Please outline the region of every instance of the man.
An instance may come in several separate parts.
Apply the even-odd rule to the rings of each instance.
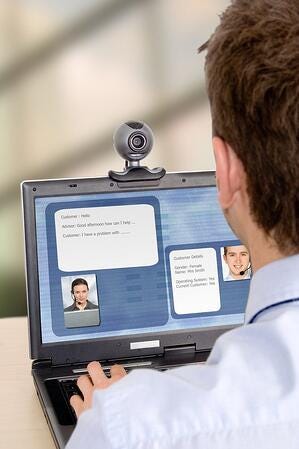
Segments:
[[[78,311],[96,309],[99,307],[88,300],[89,287],[87,281],[83,278],[78,278],[73,280],[71,286],[71,293],[74,303],[70,306],[65,308],[63,312]]]
[[[249,250],[254,274],[251,283],[245,325],[225,334],[218,339],[206,364],[202,366],[187,366],[161,373],[151,370],[136,370],[126,376],[122,368],[116,365],[111,371],[111,378],[107,379],[98,363],[92,362],[88,367],[90,379],[86,376],[79,377],[78,384],[85,398],[72,397],[71,402],[80,419],[68,445],[68,449],[90,448],[187,449],[242,449],[246,448],[279,449],[283,447],[295,449],[299,448],[299,179],[299,0],[235,0],[222,16],[220,24],[207,44],[206,73],[213,125],[213,139],[220,204],[231,227]]]
[[[251,270],[250,263],[249,253],[245,245],[236,245],[234,246],[225,246],[224,249],[223,260],[227,265],[229,270],[228,274],[224,277],[224,281],[232,281],[239,280],[250,279]]]

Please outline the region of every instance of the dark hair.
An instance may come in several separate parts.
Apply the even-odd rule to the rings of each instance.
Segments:
[[[71,288],[71,293],[75,292],[74,291],[74,287],[78,285],[82,285],[82,284],[87,286],[87,289],[89,289],[87,281],[83,278],[76,278],[76,279],[72,281]]]
[[[233,0],[231,4],[221,16],[220,23],[207,43],[200,47],[199,52],[207,47],[206,66],[207,89],[210,101],[214,134],[224,139],[233,149],[243,164],[247,177],[247,187],[252,216],[265,233],[271,236],[284,253],[295,253],[299,251],[299,4],[298,0]]]
[[[228,252],[228,247],[240,246],[238,245],[232,245],[230,246],[226,246],[222,247],[224,248],[224,256],[226,256]],[[248,253],[249,255],[249,253],[246,246],[244,245],[243,245],[246,249]]]

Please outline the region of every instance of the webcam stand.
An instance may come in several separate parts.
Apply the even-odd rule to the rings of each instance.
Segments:
[[[158,180],[162,178],[167,171],[163,168],[158,167],[158,168],[151,169],[146,166],[140,166],[140,161],[131,161],[125,160],[125,167],[123,171],[119,172],[110,170],[108,173],[109,177],[118,182],[143,181],[147,181]]]

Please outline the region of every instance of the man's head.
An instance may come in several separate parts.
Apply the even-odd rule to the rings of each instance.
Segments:
[[[88,295],[89,289],[88,284],[86,280],[82,278],[78,278],[74,280],[73,281],[71,285],[71,292],[73,296],[74,301],[78,304],[81,305],[85,305],[88,299]]]
[[[232,278],[237,280],[244,279],[243,275],[239,274],[247,270],[250,264],[249,253],[247,249],[244,245],[237,245],[233,246],[224,246],[224,253],[223,258],[229,269],[229,274]]]
[[[235,0],[222,15],[220,24],[208,42],[200,50],[207,48],[206,65],[207,88],[211,106],[215,152],[220,201],[233,228],[246,243],[246,223],[232,206],[239,200],[236,191],[242,183],[247,185],[241,195],[247,195],[249,215],[255,225],[274,241],[284,254],[299,253],[299,4],[298,0]]]

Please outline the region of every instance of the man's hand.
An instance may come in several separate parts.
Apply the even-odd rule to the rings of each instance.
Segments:
[[[83,394],[84,400],[83,400],[77,395],[73,395],[70,400],[70,404],[74,409],[78,418],[82,412],[91,407],[92,397],[94,390],[99,389],[104,389],[108,387],[126,375],[125,369],[120,365],[116,365],[112,366],[110,372],[112,378],[107,378],[99,362],[92,362],[88,364],[87,368],[89,375],[83,375],[78,378],[77,384]]]

